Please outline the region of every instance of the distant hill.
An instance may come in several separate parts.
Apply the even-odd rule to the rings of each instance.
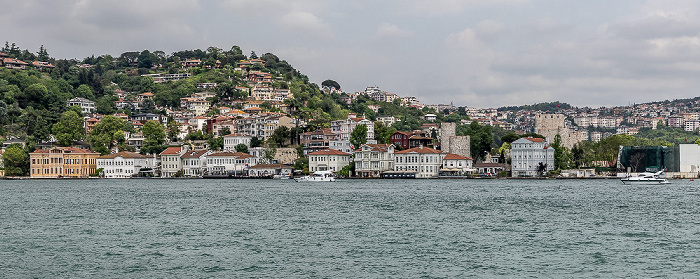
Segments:
[[[501,111],[509,111],[530,110],[538,110],[542,111],[553,112],[564,109],[570,109],[573,107],[567,103],[561,103],[557,101],[555,102],[539,103],[531,105],[515,106],[511,106],[501,107],[496,110]]]

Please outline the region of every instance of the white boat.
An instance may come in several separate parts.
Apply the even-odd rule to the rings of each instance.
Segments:
[[[311,175],[295,178],[295,181],[298,182],[310,181],[311,182],[333,182],[335,181],[335,177],[331,171],[316,171]]]
[[[272,178],[275,179],[283,180],[290,179],[290,175],[282,174],[276,174],[275,176],[274,174]]]
[[[664,171],[660,171],[655,173],[645,172],[640,174],[636,176],[629,176],[625,178],[621,179],[623,184],[669,184],[670,182],[665,178],[661,177]]]

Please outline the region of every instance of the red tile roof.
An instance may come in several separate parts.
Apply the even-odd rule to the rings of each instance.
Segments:
[[[179,155],[181,151],[182,147],[168,147],[168,148],[159,154],[160,155]]]
[[[70,153],[89,154],[93,154],[98,152],[92,152],[91,150],[78,148],[72,147],[52,147],[54,148],[46,149],[39,149],[34,152],[33,152],[29,154],[32,154],[50,153],[50,150],[59,149],[63,151],[63,153]]]
[[[394,153],[397,154],[406,154],[410,153],[429,154],[439,154],[443,153],[442,151],[433,149],[428,147],[416,147],[396,152]]]
[[[235,157],[240,159],[244,159],[252,157],[255,157],[251,155],[246,153],[238,152],[230,152],[224,151],[226,152],[221,152],[208,155],[210,157]]]
[[[543,142],[546,140],[542,138],[541,138],[525,137],[524,139],[534,142]]]
[[[185,153],[182,157],[183,158],[198,158],[205,154],[209,150],[193,150]]]
[[[472,160],[472,158],[467,157],[456,154],[447,154],[444,159],[445,160]]]

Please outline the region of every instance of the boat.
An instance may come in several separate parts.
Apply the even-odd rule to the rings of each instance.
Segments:
[[[645,172],[641,173],[636,176],[629,176],[620,180],[624,184],[669,184],[670,182],[665,178],[661,177],[663,174],[663,170],[655,173]]]
[[[332,172],[330,171],[316,171],[311,175],[295,178],[296,183],[297,182],[303,182],[307,181],[312,182],[334,182],[335,178]]]

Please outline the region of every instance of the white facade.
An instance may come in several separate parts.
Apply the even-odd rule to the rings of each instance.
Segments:
[[[67,103],[68,107],[74,106],[78,106],[82,108],[81,109],[82,113],[93,113],[96,109],[95,104],[93,101],[83,98],[78,97],[68,100]]]
[[[330,171],[334,172],[339,171],[344,167],[350,163],[351,154],[339,151],[332,149],[326,149],[310,153],[307,155],[309,160],[309,172],[322,171]]]
[[[357,118],[355,114],[349,114],[347,119],[343,120],[337,120],[331,122],[331,132],[334,133],[339,134],[340,140],[350,140],[350,135],[358,125],[366,124],[367,130],[367,139],[369,140],[374,139],[374,123],[368,119],[362,118]]]
[[[358,150],[354,152],[354,159],[356,176],[367,177],[380,177],[382,172],[394,170],[394,144],[363,144]]]
[[[511,144],[511,155],[512,163],[511,168],[512,172],[512,176],[516,177],[529,176],[536,176],[540,175],[538,172],[539,163],[546,164],[546,171],[554,170],[554,150],[545,139],[537,138],[522,138],[515,141]]]
[[[442,167],[441,171],[446,172],[451,172],[458,175],[463,175],[475,172],[475,170],[473,167],[473,161],[471,158],[455,154],[447,154],[443,159],[442,163]]]
[[[96,159],[96,166],[98,169],[103,168],[101,175],[106,178],[129,178],[139,173],[141,169],[148,169],[153,170],[156,164],[156,158],[151,156],[142,155],[137,153],[129,152],[120,152],[118,153],[101,156]]]
[[[208,174],[219,175],[230,175],[237,174],[235,175],[247,174],[249,166],[252,166],[252,156],[248,154],[239,152],[221,152],[208,155],[206,159],[206,167]]]
[[[160,154],[161,158],[160,166],[161,172],[161,177],[173,177],[178,172],[182,169],[181,156],[185,154],[190,148],[186,145],[179,147],[170,147],[168,148]]]
[[[231,134],[223,137],[223,148],[224,150],[235,151],[235,146],[240,145],[238,144],[243,144],[249,147],[250,147],[250,143],[252,139],[252,136],[240,134]]]
[[[186,152],[181,158],[183,173],[183,177],[201,177],[205,173],[206,167],[206,159],[207,155],[212,154],[214,151],[206,150],[194,150]]]
[[[416,178],[427,178],[436,177],[439,175],[439,171],[442,165],[442,161],[446,154],[439,150],[421,146],[401,151],[395,152],[395,165],[394,170],[404,172],[414,172]]]

